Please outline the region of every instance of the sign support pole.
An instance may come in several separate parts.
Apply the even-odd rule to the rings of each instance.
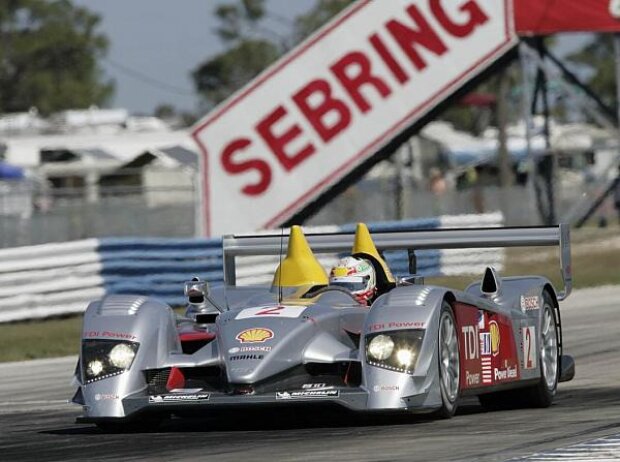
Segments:
[[[617,102],[617,118],[618,124],[617,128],[618,142],[618,150],[620,155],[620,34],[616,32],[613,36],[614,48],[616,82]]]

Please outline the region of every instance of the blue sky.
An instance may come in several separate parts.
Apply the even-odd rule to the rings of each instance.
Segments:
[[[103,18],[99,30],[108,36],[110,45],[106,60],[101,63],[107,76],[116,81],[116,90],[112,106],[126,108],[133,112],[150,114],[159,104],[166,103],[181,109],[193,111],[197,109],[197,97],[193,89],[190,73],[200,63],[222,50],[222,44],[213,32],[217,24],[212,12],[220,0],[73,0],[74,4],[86,7]],[[265,22],[265,27],[279,34],[286,32],[287,21],[308,10],[314,4],[314,0],[267,0],[267,7],[270,14],[278,19],[271,19]]]
[[[201,63],[224,48],[213,31],[217,24],[212,11],[222,0],[73,0],[73,2],[101,15],[102,19],[100,31],[106,34],[110,41],[109,52],[102,65],[108,78],[112,78],[116,83],[116,91],[111,106],[126,108],[135,113],[151,114],[159,104],[170,104],[179,109],[193,111],[198,109],[198,98],[194,91],[190,73]],[[316,0],[267,0],[267,8],[271,18],[265,22],[265,28],[281,35],[289,32],[292,19],[311,8]],[[561,55],[583,44],[588,34],[565,34],[556,41],[557,52]]]

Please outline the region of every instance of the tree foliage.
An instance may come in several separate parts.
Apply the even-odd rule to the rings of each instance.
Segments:
[[[318,0],[310,11],[298,17],[294,22],[291,35],[288,39],[279,36],[272,30],[262,26],[269,14],[264,5],[264,0],[239,0],[235,3],[220,4],[216,7],[215,14],[219,21],[216,31],[219,37],[227,46],[226,50],[199,65],[192,75],[197,89],[204,99],[208,109],[221,102],[252,79],[272,63],[288,49],[291,43],[298,43],[351,3],[353,0]]]
[[[205,98],[210,106],[215,105],[224,100],[234,92],[252,79],[279,57],[281,51],[272,43],[265,40],[242,40],[224,53],[219,54],[204,63],[194,72],[193,77],[198,90]]]
[[[113,84],[103,82],[97,60],[106,52],[108,44],[106,37],[96,31],[100,18],[83,8],[73,6],[68,0],[3,0],[0,4],[0,112],[24,111],[34,106],[42,113],[47,114],[51,112],[72,108],[85,108],[93,104],[102,105],[112,94]]]
[[[574,63],[590,67],[593,71],[587,80],[586,84],[607,104],[613,108],[616,104],[616,84],[614,55],[613,34],[596,34],[594,40],[586,45],[579,51],[570,55],[568,59]]]
[[[219,37],[225,41],[236,41],[241,40],[247,37],[251,30],[255,28],[258,22],[264,18],[265,13],[264,0],[240,0],[238,4],[222,4],[217,6],[215,12],[220,22],[220,24],[216,30]]]
[[[295,30],[294,34],[297,42],[301,41],[330,20],[334,16],[351,4],[354,0],[317,0],[315,6],[308,12],[295,19]]]
[[[261,36],[260,25],[265,16],[264,0],[240,0],[236,4],[221,4],[216,7],[215,12],[219,22],[216,32],[221,40],[228,46],[227,50],[212,57],[198,66],[192,74],[197,90],[203,96],[208,110],[221,102],[252,79],[280,56],[283,50],[280,46]]]

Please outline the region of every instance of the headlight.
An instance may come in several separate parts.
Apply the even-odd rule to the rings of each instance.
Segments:
[[[396,353],[396,359],[399,365],[407,369],[414,361],[416,355],[415,352],[408,348],[400,348]]]
[[[120,343],[113,347],[109,354],[109,360],[111,364],[116,367],[124,369],[128,369],[132,363],[135,356],[135,352],[132,347],[124,343]]]
[[[104,366],[102,362],[98,360],[93,360],[88,363],[87,370],[87,374],[88,374],[93,377],[97,377],[99,375],[103,372]]]
[[[386,369],[410,374],[414,371],[424,335],[424,330],[406,330],[401,331],[391,331],[384,333],[366,335],[366,355],[368,364]]]
[[[123,373],[130,368],[139,346],[138,343],[133,342],[110,340],[87,339],[82,341],[82,353],[81,358],[83,375],[83,383],[87,384]]]
[[[394,347],[394,342],[389,336],[385,335],[378,335],[369,342],[368,348],[368,353],[371,358],[378,360],[384,360],[388,358],[392,354]]]

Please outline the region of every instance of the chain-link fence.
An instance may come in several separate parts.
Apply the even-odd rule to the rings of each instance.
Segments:
[[[476,183],[466,186],[454,186],[454,180],[447,180],[453,185],[433,191],[429,181],[416,184],[397,174],[396,170],[390,175],[386,175],[381,178],[366,178],[348,189],[310,219],[309,223],[314,225],[347,223],[359,220],[368,221],[396,220],[400,219],[502,211],[507,226],[531,226],[545,224],[537,202],[549,200],[544,194],[538,195],[533,185],[528,182],[503,188],[496,185],[483,185]],[[556,176],[553,185],[555,212],[555,222],[571,222],[579,216],[579,210],[586,208],[605,187],[608,181],[607,177],[594,181],[589,181],[580,173],[561,169]],[[596,214],[597,221],[608,222],[617,216],[610,198],[605,201]]]
[[[196,174],[160,171],[147,182],[135,185],[118,185],[113,181],[103,182],[95,187],[85,184],[43,188],[35,182],[0,182],[0,247],[8,247],[67,241],[95,237],[128,236],[189,237],[196,234],[197,203]],[[431,191],[428,183],[416,184],[397,174],[395,169],[378,176],[368,175],[333,200],[319,212],[308,220],[308,225],[341,224],[359,221],[368,222],[471,213],[502,211],[507,225],[542,225],[533,188],[525,186],[513,186],[504,189],[497,186],[449,187],[442,191]],[[556,182],[555,194],[558,220],[568,215],[582,197],[590,196],[600,185],[585,182],[565,174],[559,174],[561,181]],[[600,209],[597,218],[613,219],[616,213],[610,201]]]
[[[0,247],[8,247],[67,241],[95,237],[128,236],[185,237],[195,236],[195,219],[196,187],[195,174],[180,170],[164,172],[159,171],[151,172],[146,181],[144,176],[136,176],[134,171],[116,172],[95,184],[86,182],[72,182],[73,177],[55,177],[53,181],[0,182]]]

